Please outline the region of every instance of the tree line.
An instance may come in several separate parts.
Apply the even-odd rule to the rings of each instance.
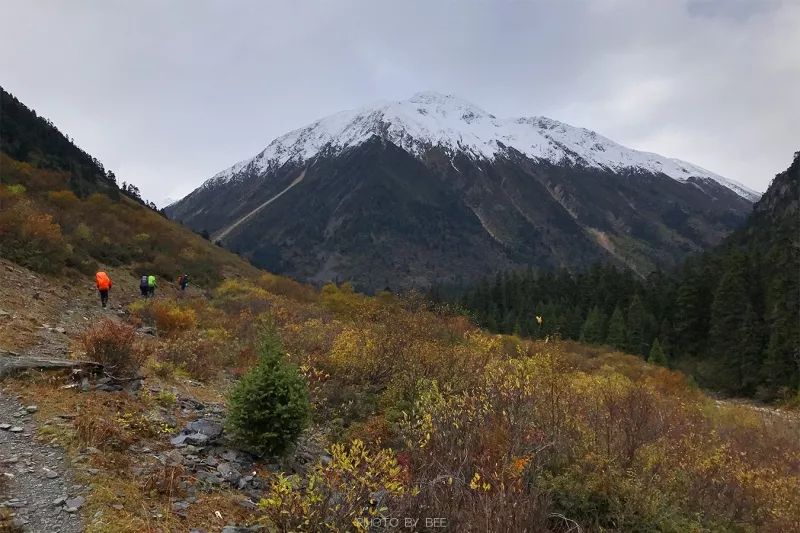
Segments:
[[[800,195],[798,191],[800,160],[797,153],[789,169],[778,175],[743,227],[725,240],[719,247],[688,259],[675,273],[654,272],[645,279],[611,266],[597,265],[581,272],[537,272],[532,270],[501,273],[478,283],[454,298],[481,325],[493,331],[536,338],[554,336],[610,346],[686,372],[704,386],[730,394],[752,396],[767,400],[796,395],[800,384]]]

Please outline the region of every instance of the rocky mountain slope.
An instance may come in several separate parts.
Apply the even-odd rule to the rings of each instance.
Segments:
[[[501,119],[465,101],[435,93],[421,93],[405,101],[382,104],[336,114],[275,139],[263,152],[212,177],[194,192],[166,209],[169,215],[252,259],[256,264],[306,280],[347,279],[366,289],[468,281],[493,270],[527,265],[576,268],[599,261],[613,262],[644,273],[658,266],[672,266],[688,253],[713,245],[740,224],[759,194],[691,163],[628,149],[594,132],[542,117]]]

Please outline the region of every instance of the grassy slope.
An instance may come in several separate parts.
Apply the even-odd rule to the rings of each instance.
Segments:
[[[84,275],[92,275],[100,267],[126,265],[134,275],[149,273],[174,281],[181,272],[188,272],[195,284],[208,287],[225,278],[236,276],[254,276],[258,271],[240,258],[223,250],[183,227],[171,222],[159,214],[122,195],[114,199],[103,193],[94,193],[81,199],[68,188],[70,173],[39,168],[27,163],[17,161],[0,152],[0,206],[0,253],[6,258],[38,271],[48,273],[62,273],[68,268]]]

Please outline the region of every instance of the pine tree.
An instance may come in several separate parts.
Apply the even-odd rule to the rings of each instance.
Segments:
[[[744,314],[742,328],[740,334],[740,345],[735,363],[738,367],[738,388],[737,393],[747,395],[753,395],[758,383],[764,348],[763,324],[760,320],[752,305],[748,304]]]
[[[669,318],[664,318],[661,323],[657,338],[660,342],[660,346],[665,355],[669,358],[673,353],[673,332]]]
[[[589,343],[602,343],[605,339],[604,331],[605,327],[605,318],[598,306],[594,306],[589,313],[581,329],[580,340]]]
[[[622,312],[618,305],[617,307],[616,305],[609,321],[608,328],[608,332],[605,343],[619,350],[626,350],[628,345],[628,339],[626,323]]]
[[[711,308],[709,337],[710,355],[722,360],[735,358],[737,353],[741,346],[745,310],[749,304],[747,290],[745,282],[743,257],[739,254],[731,254],[726,262],[727,266],[716,288]]]
[[[702,266],[691,261],[687,261],[677,293],[673,318],[674,337],[673,348],[673,353],[678,353],[682,356],[695,356],[700,354],[707,334],[707,290],[702,272]]]
[[[647,348],[647,336],[648,314],[644,306],[638,293],[636,293],[631,301],[628,310],[627,324],[628,340],[628,347],[631,353],[644,356]]]
[[[800,269],[800,248],[786,241],[771,253],[775,270],[766,297],[766,307],[765,312],[769,336],[764,363],[761,374],[769,387],[771,396],[791,391],[797,391],[800,385],[800,278],[797,274]]]
[[[654,364],[665,367],[668,366],[668,359],[662,348],[658,338],[656,338],[653,343],[649,353],[648,359],[647,359],[649,363]]]

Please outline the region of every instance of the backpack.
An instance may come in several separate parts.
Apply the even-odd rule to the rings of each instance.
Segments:
[[[108,275],[104,272],[98,272],[96,275],[96,285],[99,290],[107,290],[111,288],[112,283]]]
[[[149,276],[145,275],[141,277],[140,283],[140,287],[147,287],[148,285],[148,277]]]

